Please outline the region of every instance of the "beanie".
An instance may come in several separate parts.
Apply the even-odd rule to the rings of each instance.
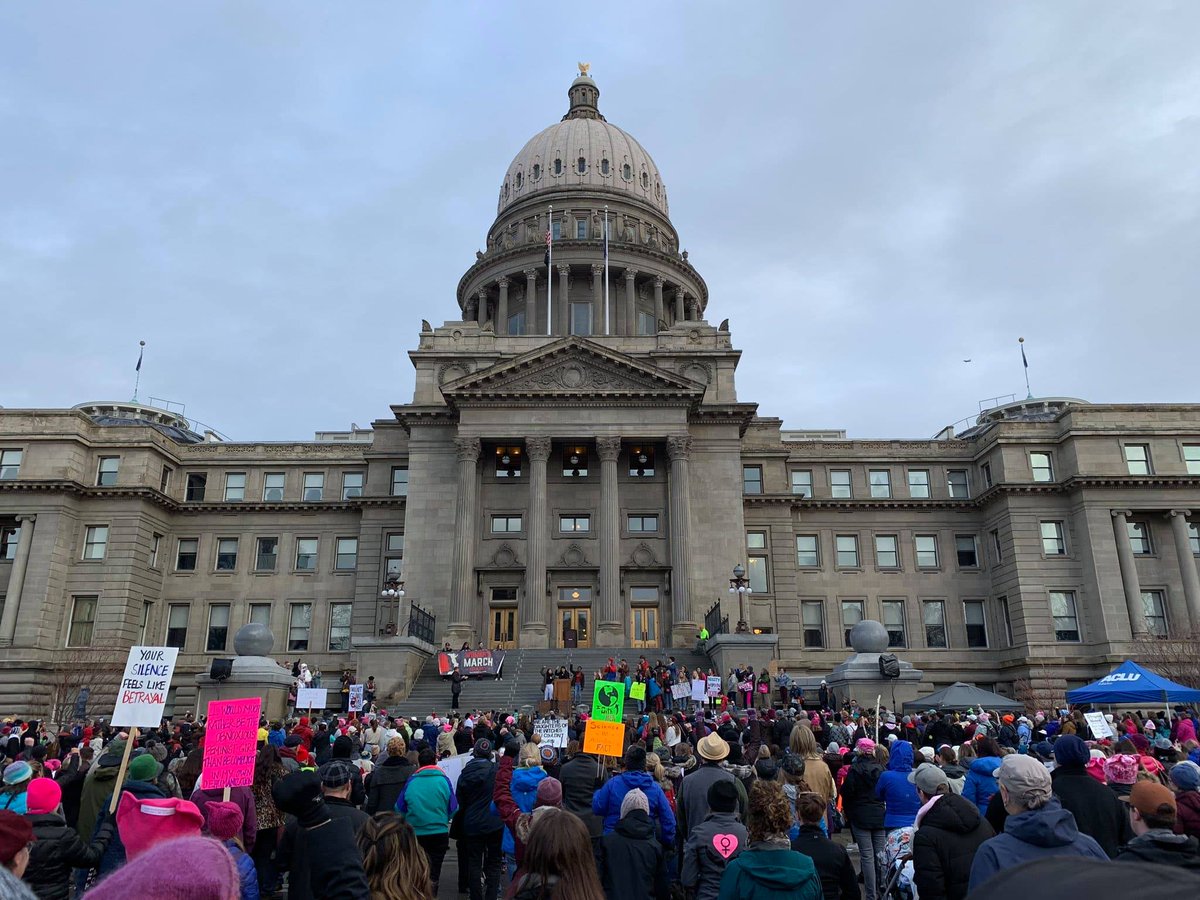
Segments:
[[[206,804],[205,814],[206,814],[208,831],[212,836],[220,840],[225,841],[235,838],[241,833],[244,819],[241,808],[233,802],[217,801],[211,801]]]
[[[1104,765],[1104,758],[1093,758],[1086,764],[1085,769],[1087,773],[1102,784],[1107,784]]]
[[[539,781],[536,791],[535,807],[552,806],[561,808],[563,796],[562,784],[558,779],[548,776]]]
[[[155,780],[161,772],[163,767],[151,753],[144,753],[132,758],[127,767],[128,779],[133,780],[151,782]]]
[[[1076,735],[1062,735],[1053,746],[1054,758],[1059,765],[1086,765],[1090,758],[1090,754],[1086,743]]]
[[[635,788],[627,792],[621,803],[620,812],[620,817],[623,818],[634,810],[641,810],[649,814],[649,804],[647,796],[642,790]]]
[[[738,794],[732,779],[722,779],[714,782],[709,788],[707,794],[708,805],[713,812],[733,813],[736,809],[738,802]]]
[[[1136,781],[1139,765],[1138,757],[1130,755],[1118,755],[1110,758],[1104,763],[1104,770],[1109,783],[1133,785]]]
[[[230,852],[218,842],[210,838],[195,836],[158,843],[114,872],[87,893],[88,900],[125,900],[132,896],[146,896],[161,900],[198,900],[202,898],[237,897],[239,893],[239,879],[237,867]]]
[[[873,754],[876,745],[872,739],[864,737],[859,739],[855,744],[854,750],[860,754],[867,755]]]
[[[139,799],[130,792],[126,791],[121,794],[116,815],[117,828],[128,859],[133,859],[157,844],[178,838],[199,836],[204,820],[197,806],[189,801],[176,798],[153,798]]]
[[[1181,791],[1200,791],[1200,766],[1190,760],[1179,763],[1172,767],[1169,773],[1169,780]]]
[[[51,813],[58,807],[62,797],[62,790],[54,779],[46,777],[41,777],[31,781],[27,789],[26,808],[28,814],[44,814]]]
[[[34,840],[32,826],[28,819],[9,810],[0,810],[0,865],[7,866],[21,850]]]
[[[3,769],[2,780],[5,785],[16,785],[29,779],[32,777],[32,769],[28,762],[22,761],[17,761],[10,764]]]

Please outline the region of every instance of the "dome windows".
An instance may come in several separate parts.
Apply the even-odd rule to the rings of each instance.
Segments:
[[[643,189],[648,190],[650,182],[648,173],[644,169],[641,173],[641,180]]]
[[[515,188],[519,191],[523,186],[523,175],[519,170],[515,176]]]
[[[586,173],[587,166],[585,157],[581,156],[577,158],[577,173],[581,175]]]
[[[561,158],[556,158],[554,161],[554,176],[561,176],[563,173],[563,164]]]
[[[622,170],[622,176],[625,181],[632,181],[633,177],[633,173],[632,166],[628,163],[624,163]]]
[[[660,182],[656,178],[655,183],[655,193],[656,199],[661,199],[661,186]],[[520,185],[519,180],[518,182],[518,188]],[[520,177],[518,174],[518,179]]]
[[[541,172],[541,168],[539,163],[535,163],[532,167],[531,172],[531,181],[535,182],[540,180]]]
[[[601,174],[604,176],[608,176],[610,173],[610,163],[607,157],[601,159]]]

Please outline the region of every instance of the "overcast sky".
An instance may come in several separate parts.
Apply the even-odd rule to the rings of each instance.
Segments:
[[[977,410],[980,399],[1025,391],[1016,337],[1026,337],[1034,395],[1070,395],[1098,402],[1200,402],[1196,381],[1200,302],[1200,2],[864,3],[631,3],[627,4],[212,2],[201,4],[54,2],[0,4],[0,353],[5,367],[0,406],[51,407],[132,396],[138,339],[147,341],[141,394],[186,403],[187,413],[238,440],[309,438],[314,431],[367,424],[412,397],[410,360],[421,322],[457,318],[454,290],[494,218],[497,192],[510,159],[533,134],[561,117],[578,59],[591,62],[605,116],[637,137],[660,165],[682,244],[710,287],[709,321],[728,318],[741,358],[738,395],[791,428],[845,427],[853,437],[925,437]]]

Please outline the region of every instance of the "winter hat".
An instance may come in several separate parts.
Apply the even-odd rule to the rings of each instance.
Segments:
[[[29,780],[32,776],[32,769],[28,762],[22,761],[16,761],[4,768],[2,778],[5,785],[13,786]]]
[[[760,780],[768,781],[775,781],[777,775],[778,767],[774,760],[768,757],[756,760],[754,768],[757,776]]]
[[[482,738],[474,743],[473,754],[476,758],[490,759],[492,752],[492,742],[485,738]]]
[[[345,760],[339,759],[332,759],[319,767],[318,772],[322,787],[337,788],[344,786],[352,782],[353,778],[354,768],[352,764]]]
[[[54,812],[61,801],[62,795],[61,787],[51,778],[41,777],[31,781],[27,789],[26,808],[28,814],[45,814]]]
[[[1150,740],[1144,734],[1135,734],[1127,736],[1137,749],[1139,754],[1145,755],[1150,752]]]
[[[334,741],[332,746],[331,755],[331,759],[350,759],[351,757],[353,746],[351,739],[345,735],[340,735]]]
[[[51,758],[47,760],[43,765],[43,768],[50,773],[55,773],[60,770],[62,765],[60,760]]]
[[[210,838],[195,836],[159,843],[111,874],[87,893],[88,900],[126,900],[131,896],[148,896],[160,900],[209,900],[213,898],[230,898],[239,896],[239,878],[237,868],[229,851],[217,841]]]
[[[1130,755],[1119,755],[1109,758],[1104,765],[1104,769],[1107,779],[1110,783],[1131,785],[1136,783],[1139,766],[1138,757]]]
[[[641,789],[635,788],[627,792],[621,804],[620,813],[620,817],[623,818],[632,811],[640,809],[644,812],[649,813],[649,802],[646,794]]]
[[[548,745],[540,746],[540,759],[542,764],[553,764],[557,758],[557,752],[555,748]]]
[[[1044,761],[1048,761],[1055,758],[1054,749],[1048,741],[1039,741],[1031,746],[1031,752],[1040,759]]]
[[[1107,784],[1107,779],[1105,773],[1104,762],[1104,758],[1094,758],[1089,761],[1085,767],[1086,772],[1102,784]]]
[[[244,819],[241,808],[233,802],[217,801],[210,801],[206,805],[207,830],[212,836],[222,841],[233,839],[241,833]]]
[[[1090,757],[1089,751],[1085,742],[1076,735],[1065,735],[1058,738],[1053,747],[1053,754],[1056,761],[1059,765],[1086,765]]]
[[[1169,773],[1169,777],[1172,783],[1182,791],[1200,791],[1200,766],[1190,761],[1183,761],[1172,767]]]
[[[876,745],[872,739],[864,737],[860,739],[856,742],[854,747],[855,751],[863,755],[868,755],[873,754]]]
[[[919,750],[922,755],[927,762],[932,763],[935,758],[935,751],[933,747],[927,746],[922,746]]]
[[[563,796],[562,784],[558,779],[549,776],[539,780],[536,791],[535,807],[551,806],[561,808]]]
[[[8,810],[0,810],[0,865],[7,866],[20,851],[35,839],[30,821],[24,817]]]
[[[127,767],[128,779],[146,782],[153,782],[161,772],[163,767],[150,753],[144,753],[131,760]]]
[[[204,820],[200,810],[192,802],[175,798],[153,798],[139,799],[130,792],[126,791],[121,794],[116,815],[118,831],[128,859],[132,859],[147,851],[154,845],[178,838],[199,836]]]
[[[738,801],[738,794],[732,779],[722,779],[714,782],[709,788],[707,794],[708,804],[712,812],[732,813],[737,809]]]

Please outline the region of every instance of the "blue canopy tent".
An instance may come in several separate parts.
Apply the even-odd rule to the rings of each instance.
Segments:
[[[1141,705],[1162,702],[1170,719],[1170,703],[1200,703],[1200,690],[1186,687],[1142,667],[1128,659],[1119,667],[1094,683],[1068,692],[1066,696],[1069,703],[1074,704]]]

